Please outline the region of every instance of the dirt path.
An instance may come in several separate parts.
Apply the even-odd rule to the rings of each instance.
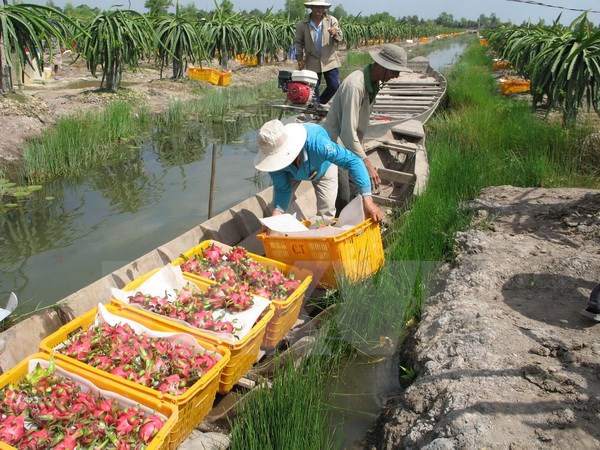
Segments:
[[[478,212],[478,220],[473,229],[458,235],[456,241],[460,254],[454,267],[448,270],[445,289],[428,300],[420,325],[407,351],[412,351],[412,364],[419,376],[403,395],[389,400],[375,428],[368,434],[368,448],[424,448],[433,449],[478,448],[526,449],[533,448],[600,448],[600,325],[580,315],[593,286],[600,281],[600,192],[574,189],[525,189],[509,187],[486,188],[473,204]]]

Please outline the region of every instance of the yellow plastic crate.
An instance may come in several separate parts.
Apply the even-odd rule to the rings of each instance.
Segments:
[[[337,276],[345,276],[351,281],[357,281],[367,277],[379,270],[384,265],[384,257],[382,240],[379,225],[369,218],[355,227],[337,236],[322,238],[297,238],[290,236],[271,236],[264,233],[258,234],[257,238],[262,241],[267,257],[293,265],[313,266],[313,273],[316,279],[320,274],[319,285],[324,288],[337,286]]]
[[[257,359],[267,326],[274,314],[274,306],[270,306],[256,323],[248,334],[234,344],[217,338],[212,334],[207,333],[200,329],[172,321],[168,317],[156,314],[142,309],[127,305],[120,301],[113,298],[111,302],[120,309],[118,315],[138,321],[143,318],[153,323],[159,323],[172,331],[189,333],[198,339],[204,342],[208,341],[216,345],[227,347],[230,352],[229,362],[222,369],[218,388],[218,392],[222,394],[228,393],[242,376],[246,372],[253,366]],[[159,269],[155,269],[127,284],[122,290],[133,291]],[[186,273],[184,277],[195,284],[201,289],[206,290],[210,284],[191,278]]]
[[[500,79],[501,94],[504,95],[519,93],[526,93],[530,92],[531,88],[529,80],[521,79]]]
[[[506,69],[510,67],[510,63],[508,61],[502,60],[500,61],[494,61],[492,64],[492,69],[495,70],[499,70]]]
[[[166,422],[146,448],[148,450],[169,450],[178,448],[169,440],[178,420],[178,407],[171,403],[129,388],[105,377],[81,368],[79,366],[70,364],[66,361],[55,360],[56,366],[77,376],[81,377],[94,384],[97,388],[118,394],[159,413],[167,418]],[[18,383],[28,372],[28,365],[31,360],[40,360],[49,361],[50,355],[43,353],[36,353],[19,362],[11,369],[0,375],[0,390],[10,383]],[[0,450],[16,450],[13,446],[0,442]]]
[[[54,354],[57,361],[64,361],[80,369],[123,385],[127,392],[137,391],[175,405],[179,408],[179,417],[173,429],[170,441],[173,449],[186,438],[211,410],[216,396],[222,372],[229,363],[231,355],[229,349],[218,342],[207,340],[201,336],[188,333],[194,336],[203,348],[209,351],[214,351],[221,355],[221,359],[199,380],[180,395],[164,394],[159,391],[103,371],[72,358],[54,351],[54,348],[66,341],[71,336],[81,330],[87,330],[94,322],[99,308],[94,308],[63,326],[54,333],[42,340],[40,344],[40,351],[49,354]],[[106,305],[109,312],[124,318],[133,320],[154,331],[179,332],[189,330],[174,330],[168,324],[140,315],[131,314],[125,310],[113,305]]]
[[[295,279],[300,281],[300,285],[296,289],[288,298],[282,301],[278,300],[271,301],[274,307],[274,313],[273,317],[267,326],[263,342],[263,347],[267,349],[274,349],[278,344],[297,321],[301,308],[305,294],[313,279],[312,274],[309,270],[303,269],[278,261],[248,252],[248,256],[263,266],[271,268],[276,268],[286,275],[293,274]],[[187,251],[179,258],[171,262],[171,265],[178,266],[185,262],[185,260],[202,253],[207,247],[213,244],[221,248],[226,252],[230,250],[231,246],[212,240],[205,240],[198,245]],[[184,272],[186,277],[192,280],[198,280],[205,283],[212,284],[216,284],[213,280],[190,273]]]
[[[221,71],[219,72],[219,76],[218,85],[221,86],[229,86],[231,81],[231,72],[230,70],[228,71]]]
[[[189,78],[195,80],[205,81],[215,85],[219,84],[220,71],[212,68],[205,68],[189,67],[188,71],[189,73]]]
[[[251,67],[258,65],[258,57],[255,55],[239,54],[236,56],[236,60],[237,60],[246,66]]]

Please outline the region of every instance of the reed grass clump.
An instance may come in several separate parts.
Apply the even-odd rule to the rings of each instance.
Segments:
[[[331,433],[332,423],[332,411],[327,405],[327,395],[323,387],[331,371],[332,365],[329,357],[325,355],[317,355],[306,358],[297,369],[292,360],[279,368],[269,387],[258,388],[248,394],[235,421],[231,436],[231,450],[293,449],[329,449],[338,448]]]
[[[281,98],[281,91],[278,89],[276,80],[270,80],[259,84],[251,89],[240,87],[230,87],[225,89],[218,87],[213,87],[206,90],[203,96],[190,103],[189,112],[204,121],[221,121],[232,116],[242,110],[262,104],[268,103],[271,100],[275,100]]]
[[[76,176],[96,167],[129,159],[133,152],[130,144],[148,118],[145,113],[135,113],[129,103],[118,101],[109,105],[104,111],[98,112],[89,111],[80,115],[74,115],[60,118],[55,128],[46,132],[42,136],[31,141],[26,147],[24,153],[25,171],[32,179],[40,179],[71,175]]]
[[[419,261],[390,261],[374,276],[354,282],[343,277],[339,279],[338,286],[339,303],[333,321],[341,339],[351,347],[357,349],[363,354],[373,356],[391,354],[405,331],[407,322],[414,316],[417,303],[423,291],[423,286],[427,284],[437,269],[437,265]]]

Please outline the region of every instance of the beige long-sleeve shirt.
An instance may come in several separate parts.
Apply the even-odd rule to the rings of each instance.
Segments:
[[[369,123],[373,100],[379,89],[379,85],[372,86],[370,78],[370,65],[363,69],[352,72],[341,84],[338,90],[330,102],[330,108],[326,117],[324,125],[332,141],[340,141],[343,146],[350,150],[362,159],[366,158],[362,142]]]
[[[341,66],[341,61],[337,53],[338,45],[343,39],[343,34],[339,26],[338,20],[334,16],[325,15],[321,23],[322,27],[321,51],[321,55],[318,54],[311,32],[310,20],[310,14],[297,24],[295,38],[295,46],[297,53],[296,57],[298,61],[305,60],[305,65],[304,69],[313,71],[319,73],[325,72]],[[338,30],[334,35],[331,35],[328,30],[334,25]]]

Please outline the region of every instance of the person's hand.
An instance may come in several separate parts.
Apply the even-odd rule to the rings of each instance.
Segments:
[[[298,66],[299,70],[303,70],[305,66],[305,64],[304,60],[298,60]]]
[[[368,158],[364,158],[363,161],[365,165],[369,175],[369,177],[371,181],[371,186],[373,191],[377,191],[379,188],[380,182],[380,178],[378,173],[376,169]]]
[[[376,205],[372,198],[373,197],[369,195],[363,197],[363,207],[366,217],[371,218],[375,222],[379,222],[383,219],[384,215],[380,208]]]
[[[335,26],[333,26],[329,28],[328,31],[330,35],[333,35],[337,34],[338,30],[339,29]]]

